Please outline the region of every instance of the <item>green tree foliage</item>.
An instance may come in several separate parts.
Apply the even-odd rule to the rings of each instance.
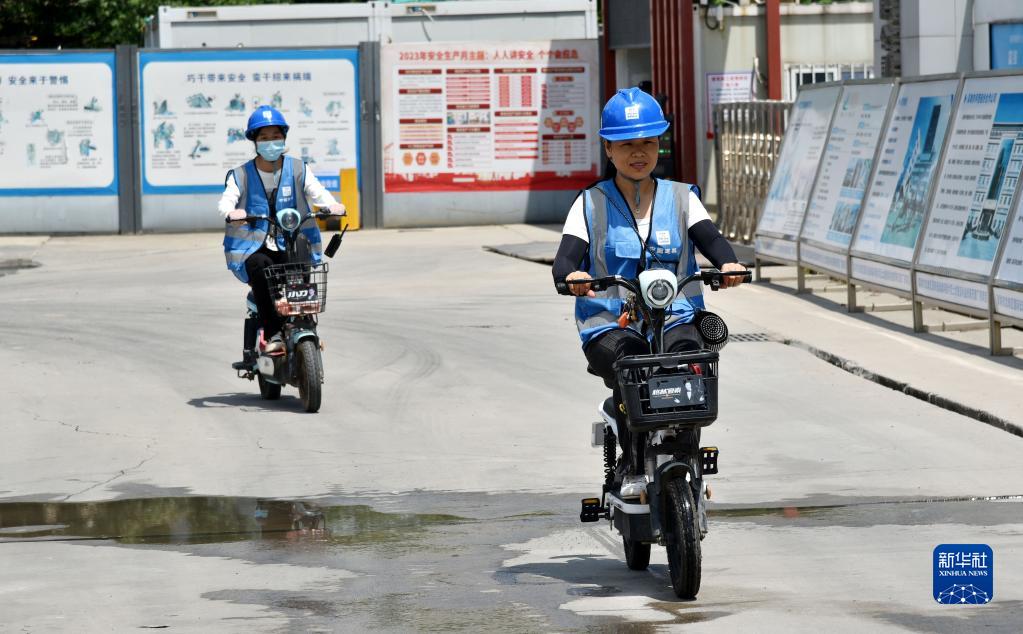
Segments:
[[[201,0],[178,1],[167,0],[0,0],[0,48],[26,48],[43,49],[66,48],[109,48],[119,44],[141,44],[146,20],[157,13],[158,7],[162,5],[198,7],[256,4],[302,3],[302,0]],[[304,0],[307,2],[324,2],[329,0]],[[352,0],[330,0],[335,2]]]

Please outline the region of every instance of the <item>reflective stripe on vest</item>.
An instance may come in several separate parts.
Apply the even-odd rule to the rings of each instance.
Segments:
[[[227,223],[223,244],[227,266],[238,279],[247,284],[249,278],[244,263],[250,255],[258,250],[265,241],[269,227],[269,220],[258,220],[251,224],[247,222]],[[293,207],[305,218],[309,212],[304,193],[305,165],[300,159],[286,156],[283,162],[274,204],[275,210]],[[239,201],[243,203],[248,214],[268,218],[270,213],[270,205],[260,177],[253,160],[229,172],[227,178],[234,178],[240,191]],[[321,260],[322,246],[319,230],[315,224],[307,223],[301,231],[309,242],[311,261],[318,264]],[[277,236],[277,245],[280,250],[286,249],[283,237]],[[257,186],[248,186],[253,180]]]
[[[670,269],[680,276],[692,274],[698,270],[693,245],[687,234],[690,185],[658,179],[652,211],[650,233],[645,245],[640,241],[629,206],[611,180],[602,181],[582,194],[589,238],[589,274],[593,277],[612,275],[634,278],[638,275],[640,257],[644,256],[644,268],[649,269]],[[576,297],[576,321],[583,347],[597,335],[618,327],[617,321],[624,307],[625,291],[619,287],[612,287],[593,298]],[[670,308],[666,328],[693,320],[694,308],[704,308],[699,282],[688,286]],[[640,324],[631,324],[630,328],[638,331]]]

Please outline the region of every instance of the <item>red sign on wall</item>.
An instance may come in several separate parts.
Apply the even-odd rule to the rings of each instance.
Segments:
[[[417,44],[384,46],[382,53],[382,97],[385,191],[392,192],[541,189],[546,190],[579,189],[596,179],[598,159],[597,131],[599,127],[597,87],[593,72],[597,67],[597,43],[587,40],[560,41],[486,44]]]

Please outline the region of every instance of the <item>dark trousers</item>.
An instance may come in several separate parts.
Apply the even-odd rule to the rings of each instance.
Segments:
[[[615,409],[619,432],[619,441],[626,458],[635,470],[640,467],[637,463],[638,451],[633,445],[639,440],[634,438],[628,428],[620,408],[622,398],[612,365],[619,359],[626,356],[649,354],[651,349],[646,339],[634,331],[627,329],[614,329],[602,334],[590,341],[584,349],[584,353],[591,369],[604,380],[605,385],[612,389]],[[703,341],[693,325],[689,324],[680,324],[668,330],[664,335],[664,352],[696,351],[703,348]]]
[[[246,259],[245,266],[253,296],[259,312],[260,325],[264,332],[264,338],[268,340],[274,335],[281,331],[283,321],[277,312],[271,297],[264,271],[265,268],[273,264],[286,263],[286,253],[279,251],[272,251],[264,245]]]

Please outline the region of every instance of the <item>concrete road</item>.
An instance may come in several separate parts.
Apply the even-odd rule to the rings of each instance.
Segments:
[[[721,474],[712,481],[711,532],[703,544],[705,579],[697,602],[677,602],[670,591],[663,549],[655,548],[649,572],[627,571],[617,536],[604,524],[579,524],[578,498],[600,492],[601,459],[587,439],[604,388],[584,371],[567,300],[553,294],[547,267],[483,251],[482,246],[549,239],[543,228],[511,227],[351,233],[331,269],[328,312],[322,316],[326,394],[319,414],[304,414],[293,388],[278,402],[260,401],[255,384],[235,378],[228,364],[240,355],[244,289],[224,268],[216,234],[0,240],[0,260],[32,260],[41,266],[0,275],[0,417],[5,435],[0,450],[0,631],[92,632],[163,628],[179,631],[594,631],[1020,631],[1023,620],[1023,439],[848,373],[791,343],[791,323],[818,349],[834,345],[863,364],[898,356],[897,370],[926,383],[944,372],[939,363],[907,364],[907,353],[938,360],[984,381],[991,408],[1019,423],[1020,360],[993,360],[869,321],[853,321],[765,286],[731,290],[708,297],[736,333],[762,334],[765,341],[731,343],[722,353],[722,414],[703,439],[721,448]],[[940,543],[986,543],[996,556],[994,602],[984,606],[940,606],[931,598],[931,550]]]

